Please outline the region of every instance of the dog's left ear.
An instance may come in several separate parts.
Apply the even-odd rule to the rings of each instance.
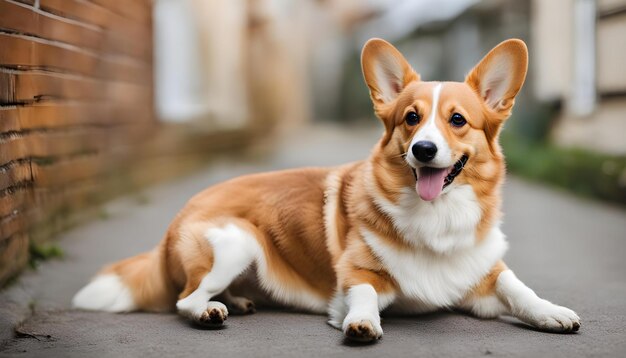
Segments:
[[[510,39],[501,43],[491,50],[472,70],[466,77],[465,82],[476,91],[490,109],[501,115],[503,119],[509,116],[514,103],[515,97],[523,85],[526,76],[528,61],[528,53],[527,48],[524,42],[518,39]]]
[[[419,75],[414,71],[406,60],[396,48],[387,42],[381,39],[373,38],[366,43],[362,51],[361,60],[362,69],[366,84],[369,88],[371,97],[377,111],[380,106],[392,102],[404,88],[410,82],[419,80]]]
[[[370,92],[370,96],[373,102],[376,115],[382,120],[385,127],[385,135],[383,139],[383,143],[387,143],[391,137],[395,126],[393,119],[388,112],[389,106],[409,83],[413,81],[419,81],[419,75],[414,71],[406,60],[396,48],[387,42],[381,39],[374,38],[369,40],[365,45],[362,51],[361,58],[362,69],[365,80]]]

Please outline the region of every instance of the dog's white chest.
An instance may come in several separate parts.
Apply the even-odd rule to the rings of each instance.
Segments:
[[[481,219],[482,211],[473,190],[469,184],[456,187],[432,202],[420,201],[413,189],[407,187],[401,195],[397,204],[390,203],[381,197],[376,199],[378,206],[391,217],[397,230],[404,235],[406,242],[418,245],[424,245],[434,251],[443,254],[474,246],[476,228]]]
[[[480,281],[490,270],[497,261],[502,258],[507,248],[507,244],[503,235],[499,228],[494,227],[485,239],[474,247],[462,249],[449,254],[440,254],[426,249],[402,250],[387,243],[375,234],[366,229],[360,229],[364,239],[400,287],[401,293],[407,298],[418,301],[428,307],[445,307],[453,305],[463,298],[468,291]],[[415,306],[416,311],[421,310]]]
[[[468,184],[456,188],[437,200],[429,203],[418,200],[412,190],[402,194],[398,204],[392,204],[383,200],[378,201],[378,206],[391,217],[398,231],[404,235],[406,241],[414,245],[413,250],[403,250],[388,244],[375,234],[365,229],[361,230],[363,237],[394,278],[407,298],[417,300],[428,306],[442,307],[451,305],[460,300],[491,268],[505,253],[507,246],[504,236],[498,227],[494,227],[480,243],[476,243],[476,228],[481,218],[481,210],[472,188]]]

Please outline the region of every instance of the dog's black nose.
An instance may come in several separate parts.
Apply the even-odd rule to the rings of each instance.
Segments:
[[[421,162],[428,162],[432,160],[435,156],[437,152],[437,146],[433,142],[429,141],[419,141],[412,146],[412,152],[417,159]]]

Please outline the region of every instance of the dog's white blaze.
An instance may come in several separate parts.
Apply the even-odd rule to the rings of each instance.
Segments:
[[[437,153],[434,159],[429,164],[429,166],[440,167],[446,167],[452,165],[452,152],[449,145],[436,124],[437,115],[439,108],[439,99],[443,84],[439,83],[433,88],[432,103],[430,114],[426,122],[416,133],[413,138],[409,147],[410,148],[419,141],[432,141],[437,147]],[[413,155],[409,149],[408,157],[411,159],[409,163],[415,166],[415,164],[420,162]]]
[[[423,247],[408,251],[399,249],[389,244],[368,229],[362,227],[360,231],[362,236],[375,255],[380,259],[389,273],[397,282],[403,295],[416,300],[417,304],[421,303],[426,307],[449,307],[460,302],[470,289],[476,285],[490,270],[497,261],[502,258],[508,246],[501,231],[498,227],[493,227],[483,241],[472,247],[457,250],[447,254],[436,253]]]
[[[278,279],[274,277],[268,269],[266,259],[262,249],[252,233],[232,223],[221,227],[210,227],[204,235],[211,244],[214,251],[214,261],[212,269],[202,280],[198,288],[188,296],[177,302],[177,308],[182,314],[194,317],[201,314],[207,308],[207,304],[211,298],[223,292],[232,282],[236,278],[254,262],[256,262],[258,280],[260,284],[273,298],[282,303],[318,312],[324,312],[326,308],[326,301],[315,295],[300,288],[293,288],[286,285]]]
[[[535,292],[518,279],[514,273],[510,270],[504,270],[498,277],[496,284],[496,292],[498,296],[508,307],[512,315],[525,322],[540,328],[557,331],[567,330],[571,330],[575,322],[579,325],[580,319],[575,312],[565,307],[559,306],[537,296]]]
[[[443,84],[439,83],[433,88],[432,103],[431,112],[426,124],[425,125],[422,130],[427,131],[431,130],[436,129],[435,121],[438,110],[439,98],[440,94]],[[428,135],[425,136],[428,138]]]
[[[72,299],[72,306],[79,309],[105,311],[110,312],[128,312],[137,309],[131,292],[127,286],[123,283],[118,275],[112,274],[97,275],[94,280],[80,290]]]

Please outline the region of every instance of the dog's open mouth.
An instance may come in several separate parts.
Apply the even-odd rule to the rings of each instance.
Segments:
[[[416,190],[421,199],[427,201],[432,201],[441,193],[444,188],[451,184],[463,169],[469,158],[464,154],[453,166],[446,168],[420,167],[417,172],[413,168],[416,179]]]

